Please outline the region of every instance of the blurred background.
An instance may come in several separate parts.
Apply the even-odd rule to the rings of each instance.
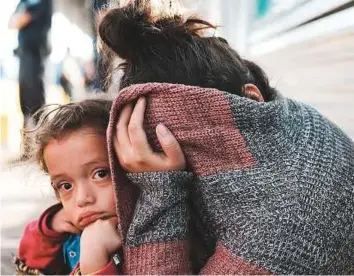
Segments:
[[[198,14],[211,22],[220,25],[215,35],[225,37],[229,42],[241,55],[258,63],[267,72],[272,84],[287,96],[310,104],[338,125],[353,139],[354,133],[354,1],[344,0],[180,0],[172,4],[190,13]],[[55,201],[47,177],[42,175],[36,167],[18,162],[21,151],[21,130],[24,119],[20,109],[18,81],[19,61],[13,50],[17,48],[17,31],[8,29],[8,22],[19,1],[8,0],[1,3],[0,16],[0,124],[0,142],[1,252],[1,274],[14,274],[11,264],[11,253],[17,253],[17,246],[25,223],[39,215],[44,207]],[[45,63],[45,93],[46,103],[64,103],[89,96],[99,85],[95,84],[95,42],[93,10],[106,2],[86,0],[54,0],[54,7],[50,37],[51,52]],[[166,4],[168,0],[151,0],[155,5]],[[71,89],[63,84],[63,78],[69,81]]]

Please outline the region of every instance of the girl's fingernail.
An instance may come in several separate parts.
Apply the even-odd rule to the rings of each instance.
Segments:
[[[166,136],[170,134],[170,132],[166,126],[164,124],[160,123],[157,127],[157,131],[162,137]]]

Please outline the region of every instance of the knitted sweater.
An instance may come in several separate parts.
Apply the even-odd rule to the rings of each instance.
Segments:
[[[261,103],[214,89],[163,83],[148,83],[127,87],[120,92],[112,109],[108,136],[109,150],[117,203],[119,230],[124,237],[123,272],[130,274],[185,274],[189,273],[224,274],[349,274],[354,272],[354,144],[339,128],[322,116],[313,108],[278,95],[274,101]],[[173,133],[183,149],[187,162],[187,172],[162,172],[125,175],[118,163],[113,149],[112,138],[120,109],[127,103],[135,101],[140,96],[147,96],[148,103],[145,119],[145,128],[154,150],[160,149],[154,129],[158,123],[164,123]]]

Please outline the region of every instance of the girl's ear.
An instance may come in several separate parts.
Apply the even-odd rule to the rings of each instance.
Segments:
[[[243,93],[246,97],[256,101],[259,102],[264,102],[264,99],[262,94],[258,88],[258,87],[252,84],[245,84],[243,87]]]

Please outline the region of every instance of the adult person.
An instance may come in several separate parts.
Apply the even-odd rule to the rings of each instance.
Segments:
[[[51,22],[53,10],[53,0],[21,0],[18,5],[15,12],[10,19],[9,23],[9,27],[18,30],[18,42],[19,46],[17,52],[20,60],[19,69],[19,81],[20,103],[21,108],[24,118],[24,128],[28,125],[31,117],[45,102],[45,90],[43,77],[45,67],[44,62],[49,53],[48,40],[48,34],[51,27]]]
[[[189,273],[214,274],[351,274],[354,270],[354,215],[354,144],[341,130],[311,107],[284,97],[270,85],[266,75],[258,65],[242,58],[223,39],[203,36],[202,30],[215,26],[198,18],[185,19],[178,15],[158,16],[148,7],[130,4],[121,8],[109,10],[100,23],[99,33],[104,43],[122,61],[119,67],[123,72],[118,95],[112,110],[108,138],[113,183],[116,190],[118,227],[123,239],[123,274],[185,274]],[[186,158],[186,167],[170,173],[158,159],[167,160],[171,154],[162,154],[161,149],[166,153],[166,145],[159,144],[157,138],[159,133],[171,137],[171,131],[179,143]],[[124,173],[140,173],[131,185]],[[175,141],[168,148],[177,153]],[[161,187],[171,187],[168,193],[162,192]],[[113,90],[118,86],[113,82]]]

